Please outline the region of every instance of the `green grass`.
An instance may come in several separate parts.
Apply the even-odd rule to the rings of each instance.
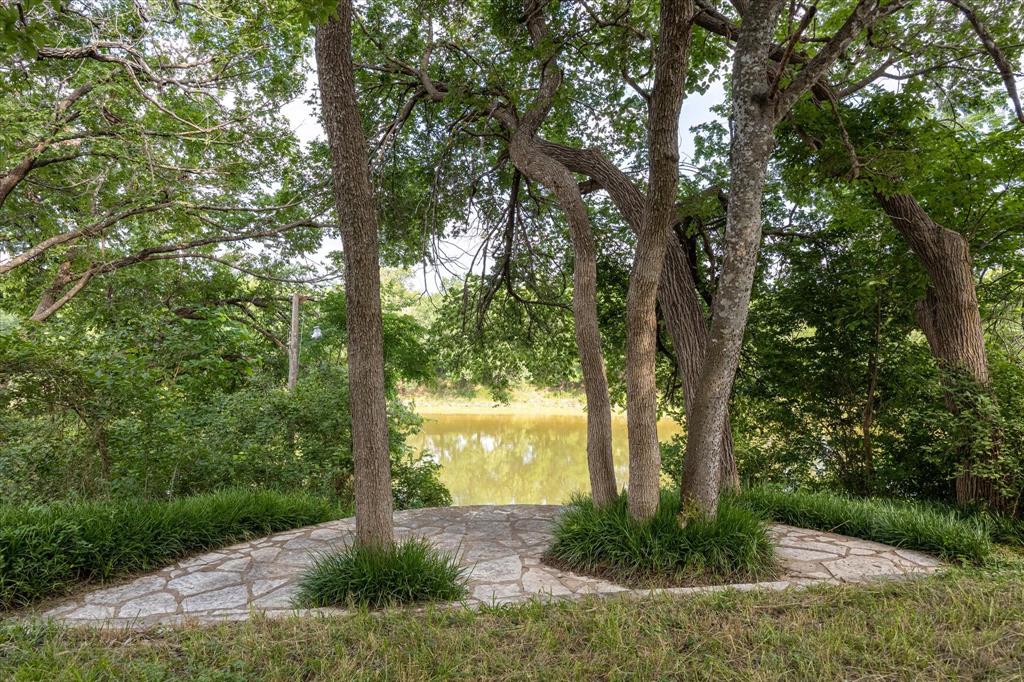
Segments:
[[[714,520],[691,519],[683,526],[677,518],[680,508],[678,494],[664,490],[657,514],[648,522],[638,523],[629,517],[625,495],[607,508],[598,509],[587,496],[575,498],[561,517],[554,533],[554,540],[544,559],[547,563],[576,572],[604,577],[623,584],[642,587],[705,584],[765,579],[774,574],[776,569],[773,548],[763,521],[730,498],[724,498]]]
[[[974,518],[966,518],[952,511],[931,504],[872,498],[853,498],[830,492],[787,491],[763,485],[746,491],[739,498],[741,503],[772,520],[795,526],[833,532],[933,554],[948,561],[982,564],[991,555],[992,545],[985,522]]]
[[[299,607],[358,606],[373,608],[434,601],[441,602],[456,601],[465,596],[466,569],[460,565],[455,554],[438,550],[423,539],[409,539],[390,546],[381,548],[353,545],[338,552],[320,556],[302,577],[295,603]]]
[[[986,512],[981,512],[975,515],[987,528],[991,537],[994,542],[1019,548],[1024,547],[1024,520],[1011,518]]]
[[[955,569],[934,577],[911,581],[778,592],[735,592],[642,599],[612,599],[488,609],[484,610],[359,612],[351,616],[252,621],[201,628],[165,628],[138,633],[67,629],[52,625],[0,625],[0,679],[25,680],[308,680],[763,680],[882,680],[1019,679],[1024,672],[1024,573]]]
[[[181,557],[270,533],[327,521],[344,515],[343,510],[331,502],[304,494],[233,490],[166,501],[119,501],[57,504],[33,507],[0,506],[0,609],[15,608],[58,595],[83,582],[110,579],[159,568]]]

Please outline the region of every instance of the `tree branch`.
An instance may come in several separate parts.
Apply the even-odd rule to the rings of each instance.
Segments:
[[[1024,112],[1018,92],[1012,66],[1005,55],[983,23],[975,10],[962,0],[945,0],[959,10],[968,20],[998,69],[1003,81],[1007,94],[1011,101],[1018,121],[1024,124]]]

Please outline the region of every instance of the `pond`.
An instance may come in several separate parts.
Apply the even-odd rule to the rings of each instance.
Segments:
[[[440,478],[451,492],[454,505],[533,503],[554,504],[566,502],[573,493],[590,491],[586,457],[586,415],[488,414],[432,414],[420,412],[424,419],[422,432],[410,440],[410,446],[424,449],[441,464]],[[626,484],[628,472],[628,453],[626,420],[624,416],[613,416],[613,455],[616,466],[617,483],[620,489]],[[658,427],[660,440],[666,442],[682,429],[672,420],[661,420]]]

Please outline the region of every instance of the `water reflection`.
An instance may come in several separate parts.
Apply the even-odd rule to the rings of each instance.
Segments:
[[[560,416],[464,414],[424,414],[423,430],[409,444],[426,450],[442,465],[441,479],[451,492],[455,505],[530,503],[560,503],[568,500],[571,494],[590,489],[586,461],[586,416]],[[625,484],[628,473],[628,456],[625,417],[614,417],[613,422],[613,452],[619,488]],[[664,441],[680,431],[678,424],[665,420],[659,423],[659,437]]]

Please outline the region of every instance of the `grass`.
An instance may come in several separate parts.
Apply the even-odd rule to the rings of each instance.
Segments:
[[[1024,547],[1024,520],[983,512],[975,515],[987,528],[994,542],[1019,548]]]
[[[770,519],[798,527],[829,531],[933,554],[948,561],[980,564],[988,559],[993,550],[986,523],[978,519],[963,517],[955,512],[931,504],[875,498],[853,498],[834,493],[822,492],[788,491],[763,485],[746,491],[739,498],[741,503]]]
[[[36,507],[0,506],[0,609],[16,608],[67,592],[71,588],[86,581],[107,580],[161,567],[184,556],[283,530],[322,522],[345,515],[339,507],[323,499],[303,494],[231,490],[167,501],[120,501],[56,504]]]
[[[168,628],[139,633],[72,630],[52,625],[0,625],[0,679],[37,680],[325,680],[653,680],[658,679],[737,680],[799,680],[1020,679],[1024,671],[1024,573],[956,569],[922,580],[777,592],[730,592],[680,597],[662,596],[638,600],[616,599],[496,608],[483,610],[362,612],[346,617],[259,620],[201,628]]]
[[[444,602],[460,600],[465,594],[466,569],[460,565],[455,554],[437,550],[424,539],[409,539],[390,546],[381,548],[353,545],[338,552],[320,556],[302,577],[295,603],[297,607],[358,606],[373,608],[434,601]]]
[[[641,587],[710,584],[759,580],[774,574],[776,570],[772,544],[767,533],[766,524],[754,514],[730,498],[724,498],[714,520],[692,519],[683,526],[677,518],[680,510],[679,496],[664,490],[657,514],[647,522],[639,523],[629,518],[626,497],[622,496],[611,506],[599,510],[588,497],[575,497],[561,518],[554,532],[554,540],[544,560],[555,566],[579,573],[599,576],[627,585]]]

